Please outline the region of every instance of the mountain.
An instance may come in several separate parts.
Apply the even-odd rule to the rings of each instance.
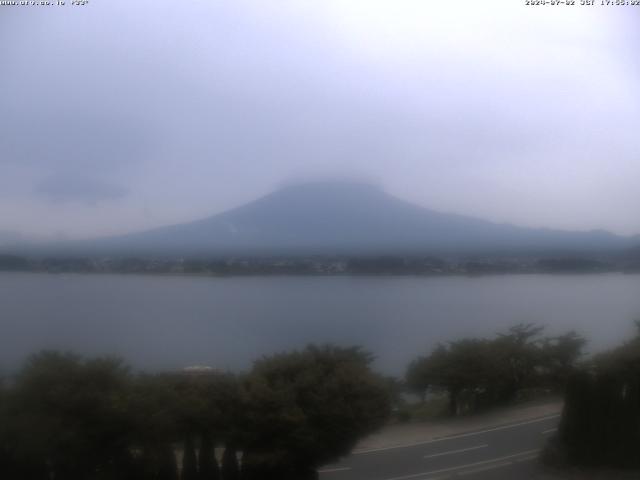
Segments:
[[[77,245],[75,249],[115,253],[188,255],[211,254],[327,254],[358,253],[362,254],[405,253],[450,254],[473,253],[509,254],[563,252],[580,253],[619,250],[640,243],[638,239],[622,237],[603,231],[578,232],[525,228],[507,224],[500,224],[465,216],[438,212],[412,204],[390,195],[371,185],[347,182],[316,182],[285,187],[238,208],[194,222],[159,228],[145,232],[103,239]]]

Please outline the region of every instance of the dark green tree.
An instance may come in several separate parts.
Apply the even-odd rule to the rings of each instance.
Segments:
[[[188,434],[184,443],[182,470],[181,480],[198,480],[197,459],[195,448],[195,446],[192,435]]]
[[[129,448],[129,435],[131,427],[128,415],[128,391],[130,379],[128,369],[118,360],[108,358],[85,360],[73,355],[53,352],[45,352],[31,357],[16,379],[11,409],[12,421],[15,427],[15,446],[18,457],[31,458],[38,464],[46,462],[50,475],[65,479],[128,478],[132,460]]]
[[[237,452],[235,448],[231,445],[227,445],[224,450],[222,460],[222,480],[238,480],[240,477],[240,472],[237,457]]]
[[[553,461],[578,465],[613,467],[640,467],[640,323],[638,333],[635,338],[619,347],[598,355],[582,369],[571,374],[565,396],[565,405],[557,437],[552,441],[547,449],[547,458]]]
[[[518,391],[527,386],[535,375],[537,366],[541,365],[540,346],[540,335],[544,328],[533,324],[518,324],[496,338],[490,345],[491,350],[495,357],[493,363],[499,374],[499,382],[496,393],[498,401],[506,402],[514,399]]]
[[[160,480],[178,480],[179,478],[175,454],[175,452],[171,445],[164,443],[158,447],[158,451],[157,470],[153,478]]]
[[[562,391],[565,387],[570,376],[576,371],[579,362],[582,356],[586,340],[575,332],[573,331],[554,337],[547,337],[543,339],[540,348],[540,354],[541,360],[539,363],[541,367],[540,376],[540,382],[544,385],[549,387],[557,391]]]
[[[446,346],[440,344],[429,356],[421,358],[411,364],[407,374],[407,383],[411,385],[414,390],[424,392],[428,388],[444,390],[447,394],[449,399],[449,411],[451,415],[457,415],[463,411],[475,408],[476,394],[481,393],[494,392],[497,375],[494,364],[495,358],[488,341],[479,339],[465,339],[450,343]]]
[[[139,464],[145,479],[155,479],[159,477],[169,479],[177,475],[177,469],[174,451],[174,445],[178,442],[183,440],[180,424],[179,395],[175,387],[174,375],[162,374],[155,375],[141,375],[135,378],[131,392],[129,412],[132,420],[131,445],[135,450],[140,451]]]
[[[220,472],[218,463],[215,454],[214,444],[212,436],[209,432],[204,432],[201,436],[201,442],[198,460],[198,466],[199,480],[220,480]]]
[[[243,469],[260,472],[262,478],[295,479],[313,478],[318,466],[335,460],[351,451],[358,439],[382,425],[389,413],[389,392],[384,380],[369,369],[373,357],[357,348],[322,347],[310,346],[304,350],[266,357],[256,362],[252,371],[245,383],[247,435],[244,439]]]
[[[454,415],[514,400],[517,394],[527,388],[541,387],[562,389],[569,375],[575,367],[585,342],[582,338],[573,332],[556,337],[541,338],[542,328],[531,324],[519,324],[490,340],[469,338],[451,342],[446,345],[439,345],[427,356],[416,359],[409,366],[406,373],[406,384],[413,391],[423,397],[428,390],[442,390],[448,393],[450,414]]]

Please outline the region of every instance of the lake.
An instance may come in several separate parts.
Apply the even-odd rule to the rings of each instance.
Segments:
[[[331,342],[343,345],[361,345],[376,355],[376,367],[384,373],[401,374],[410,360],[441,342],[466,336],[489,336],[518,322],[536,322],[547,326],[550,334],[573,329],[587,336],[592,351],[616,345],[634,332],[633,320],[640,317],[640,275],[609,274],[589,275],[514,275],[473,277],[239,277],[225,278],[170,276],[1,273],[0,278],[0,371],[12,371],[31,353],[44,348],[69,349],[85,354],[115,354],[123,357],[138,370],[177,369],[189,365],[208,365],[223,369],[239,370],[249,368],[252,360],[269,353],[303,346],[310,342]]]

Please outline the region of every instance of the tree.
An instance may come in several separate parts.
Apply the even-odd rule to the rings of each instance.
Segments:
[[[164,443],[158,447],[157,454],[158,454],[157,461],[157,470],[151,478],[155,480],[178,480],[178,473],[175,455],[175,453],[171,445]]]
[[[582,356],[586,340],[575,332],[571,331],[568,333],[554,337],[548,337],[543,339],[541,346],[541,359],[543,383],[557,390],[563,389],[566,385],[569,378],[576,370],[579,361]]]
[[[446,391],[449,399],[449,411],[451,415],[458,415],[462,410],[474,409],[477,395],[492,390],[496,375],[489,342],[481,339],[464,339],[444,345],[439,345],[429,356],[420,358],[410,365],[407,375],[407,382],[411,384],[415,390],[419,389],[423,391],[430,387]],[[461,400],[463,396],[467,397],[467,404],[462,405]]]
[[[181,480],[198,480],[197,462],[197,458],[193,438],[191,435],[187,435],[184,444],[182,471]]]
[[[640,324],[638,324],[638,335],[619,347],[598,355],[582,369],[575,371],[570,375],[565,398],[565,405],[557,436],[547,449],[547,458],[576,465],[588,465],[614,467],[640,467]]]
[[[5,388],[4,383],[0,379],[0,470],[1,474],[10,478],[18,476],[17,467],[12,444],[10,437],[10,427],[11,417],[8,406],[9,392]]]
[[[536,372],[536,367],[540,365],[541,360],[540,356],[539,337],[544,328],[533,324],[518,324],[508,329],[507,333],[501,334],[492,342],[491,348],[496,357],[493,365],[500,373],[499,389],[497,392],[498,400],[505,402],[513,400],[518,391],[525,387],[534,376]]]
[[[408,389],[412,392],[420,396],[422,403],[426,400],[427,390],[436,383],[434,379],[434,375],[437,371],[434,367],[437,363],[438,357],[442,358],[446,353],[446,347],[439,344],[435,351],[427,357],[421,356],[411,362],[408,367],[405,376],[405,382]]]
[[[10,389],[0,389],[0,476],[23,480],[44,480],[52,478],[68,480],[179,480],[175,450],[184,444],[182,480],[217,480],[238,480],[240,471],[236,448],[243,450],[243,475],[245,480],[255,472],[258,479],[299,480],[315,478],[317,466],[349,452],[359,437],[380,425],[389,413],[388,382],[370,371],[370,355],[355,348],[310,347],[303,351],[278,355],[257,361],[250,376],[239,382],[234,376],[209,372],[203,375],[165,374],[132,376],[127,367],[118,360],[108,358],[86,359],[71,354],[45,352],[32,357],[18,375]],[[214,438],[226,447],[221,470],[215,459]]]
[[[132,420],[131,439],[131,448],[141,452],[139,460],[143,478],[148,479],[172,479],[178,477],[173,444],[181,439],[179,424],[179,406],[180,399],[174,385],[173,375],[161,374],[155,375],[139,375],[134,379],[130,396],[129,413]]]
[[[211,434],[208,432],[204,432],[201,437],[201,442],[198,460],[198,464],[199,480],[220,480],[220,472],[216,457],[215,456],[214,445]]]
[[[245,383],[245,394],[247,401],[245,420],[248,434],[243,440],[243,471],[261,472],[261,479],[275,478],[279,480],[315,478],[317,467],[349,453],[359,438],[380,427],[389,414],[389,395],[384,381],[370,370],[371,356],[357,348],[324,347],[310,346],[304,350],[266,357],[256,362]]]
[[[237,452],[235,448],[229,443],[225,448],[223,455],[222,462],[222,476],[223,480],[238,480],[240,477],[240,471],[237,458]]]
[[[4,384],[0,382],[0,474],[1,478],[28,480],[49,480],[49,471],[42,456],[22,440],[25,432],[21,430],[24,424],[18,416],[17,402],[15,398],[15,392],[11,389],[5,388]]]
[[[186,479],[219,479],[219,468],[214,455],[213,434],[219,439],[231,439],[237,435],[238,416],[241,409],[237,381],[233,375],[216,372],[206,372],[197,374],[174,373],[170,374],[146,375],[138,377],[134,383],[132,406],[132,415],[136,420],[135,446],[147,453],[142,461],[149,476],[157,475],[161,461],[164,469],[173,470],[171,463],[166,461],[168,448],[173,449],[175,444],[184,446],[182,477]],[[196,446],[199,442],[200,456],[196,456]]]
[[[490,340],[469,338],[438,345],[428,356],[420,357],[409,364],[406,374],[406,382],[410,389],[423,397],[427,389],[442,389],[448,393],[450,414],[454,415],[493,405],[512,401],[520,391],[526,388],[543,385],[559,388],[563,386],[581,354],[585,341],[573,331],[557,337],[540,338],[543,328],[532,324],[519,324]]]
[[[30,358],[25,367],[17,377],[9,409],[12,419],[15,456],[29,472],[29,477],[42,478],[34,470],[42,471],[46,462],[48,474],[59,478],[84,480],[96,478],[129,478],[132,459],[129,448],[129,434],[131,427],[127,410],[127,395],[129,383],[129,372],[127,367],[117,359],[104,358],[85,360],[74,355],[51,352],[44,352]]]

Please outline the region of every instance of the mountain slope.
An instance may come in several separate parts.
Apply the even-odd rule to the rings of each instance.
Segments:
[[[634,239],[617,236],[603,231],[577,232],[524,228],[457,215],[437,212],[405,202],[369,185],[343,182],[325,182],[297,185],[284,188],[241,207],[195,222],[160,228],[144,232],[92,242],[91,248],[103,251],[179,254],[273,254],[316,253],[323,254],[346,253],[478,253],[483,252],[504,253],[564,251],[587,252],[618,250],[633,245]]]

